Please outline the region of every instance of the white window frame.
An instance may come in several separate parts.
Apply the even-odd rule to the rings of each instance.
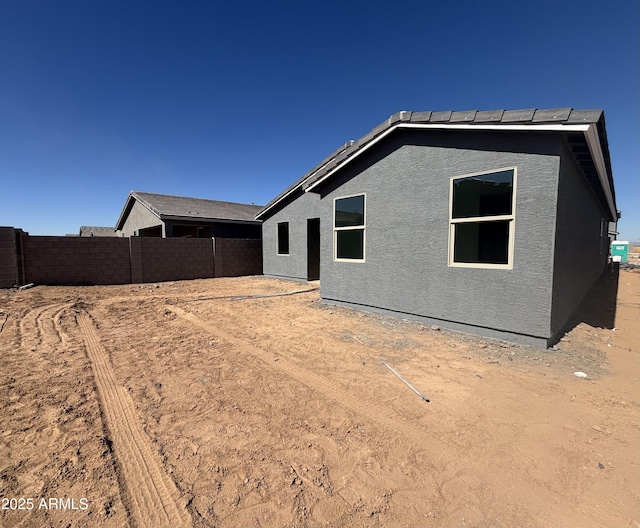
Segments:
[[[290,228],[290,222],[288,221],[276,222],[276,254],[279,256],[283,256],[288,257],[290,254],[291,245]],[[287,237],[288,253],[280,253],[280,233],[279,235],[280,224],[287,224]]]
[[[335,197],[333,201],[333,215],[332,219],[333,231],[333,260],[336,262],[363,263],[365,262],[366,252],[366,224],[367,206],[366,204],[367,200],[366,193],[361,192],[353,194]],[[363,226],[353,226],[337,227],[335,226],[336,216],[336,202],[342,199],[356,197],[363,196],[363,204],[364,208],[363,215]],[[363,257],[360,259],[353,259],[337,258],[337,233],[340,231],[346,231],[349,230],[361,230],[363,233]]]
[[[498,269],[513,269],[514,252],[516,205],[517,183],[517,165],[489,170],[450,177],[449,210],[449,241],[448,266],[452,267],[469,268]],[[454,183],[455,180],[477,176],[487,175],[512,170],[513,172],[512,201],[511,214],[507,215],[486,216],[455,219],[453,217],[453,205]],[[463,223],[484,223],[492,221],[509,221],[509,228],[507,264],[476,263],[454,262],[455,237],[455,225]]]

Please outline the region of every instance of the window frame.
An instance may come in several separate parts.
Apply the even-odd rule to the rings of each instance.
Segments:
[[[450,177],[449,208],[449,236],[448,267],[491,269],[505,269],[509,270],[513,269],[514,251],[516,206],[517,184],[517,165],[454,176]],[[453,218],[453,209],[454,181],[456,180],[478,176],[488,175],[508,171],[513,171],[512,197],[511,214],[488,216],[479,216],[463,218]],[[455,249],[455,230],[456,225],[464,223],[487,223],[494,221],[508,221],[509,234],[508,237],[507,260],[507,264],[458,262],[454,261]]]
[[[285,221],[283,222],[277,222],[276,227],[276,254],[279,256],[290,256],[290,222]],[[280,225],[286,225],[287,233],[287,253],[280,252],[281,248],[280,247]]]
[[[366,246],[367,204],[366,206],[367,198],[365,192],[357,193],[335,197],[333,200],[333,216],[332,220],[333,232],[333,262],[364,263],[366,260]],[[336,227],[336,204],[338,200],[355,197],[358,197],[363,196],[363,225]],[[337,254],[338,246],[337,240],[339,231],[362,231],[362,259],[338,258]]]

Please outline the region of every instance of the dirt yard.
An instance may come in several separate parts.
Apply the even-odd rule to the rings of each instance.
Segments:
[[[5,527],[443,527],[640,527],[640,272],[620,271],[616,308],[605,288],[615,279],[607,278],[582,307],[581,322],[552,350],[517,347],[439,330],[416,323],[321,305],[317,290],[285,296],[271,295],[318,287],[258,277],[103,287],[38,287],[20,291],[0,290],[0,526]],[[431,401],[426,403],[380,362],[385,361]],[[586,380],[573,375],[585,371]]]

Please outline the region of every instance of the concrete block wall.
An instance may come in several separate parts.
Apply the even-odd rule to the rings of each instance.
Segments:
[[[262,241],[253,239],[240,239],[218,238],[214,240],[215,266],[215,277],[231,277],[238,276],[259,275],[263,275],[262,245]]]
[[[47,285],[100,285],[137,283],[262,274],[262,249],[260,240],[242,239],[215,239],[123,237],[87,237],[31,236],[18,229],[0,227],[0,287],[11,287],[17,284],[33,283]]]
[[[15,238],[16,236],[14,228],[10,227],[0,227],[0,288],[10,288],[19,282],[18,271],[18,263]]]
[[[142,244],[140,243],[138,238],[126,238],[129,242],[131,283],[140,283],[144,282],[143,258],[142,253]]]
[[[210,278],[214,277],[213,239],[156,238],[136,237],[131,239],[131,251],[132,275],[136,278],[135,282],[154,282],[200,278]],[[141,261],[137,261],[136,255]]]
[[[24,280],[28,283],[55,285],[73,284],[78,285],[90,285],[123,284],[131,282],[131,275],[128,239],[112,237],[73,237],[51,236],[24,236],[23,244],[25,276]]]

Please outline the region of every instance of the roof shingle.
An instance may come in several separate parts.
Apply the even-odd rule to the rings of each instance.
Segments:
[[[131,195],[143,203],[160,217],[191,217],[199,219],[235,220],[242,221],[253,221],[256,214],[263,208],[252,204],[246,204],[197,198],[132,191]]]
[[[139,201],[159,218],[163,220],[172,219],[183,219],[213,221],[217,220],[227,222],[231,221],[247,223],[259,223],[254,218],[263,207],[257,205],[178,196],[135,191],[131,191],[116,225],[116,229],[121,229],[135,201]]]
[[[463,124],[483,126],[496,124],[512,125],[571,124],[597,124],[603,152],[607,166],[608,178],[613,193],[612,180],[607,141],[602,110],[575,110],[571,108],[547,109],[528,109],[479,111],[475,110],[463,111],[426,111],[416,112],[404,111],[396,113],[356,141],[349,141],[272,200],[257,214],[255,218],[261,218],[279,202],[298,189],[306,189],[337,166],[348,162],[352,155],[386,132],[391,128],[404,122],[411,124],[458,125]]]
[[[79,236],[84,237],[102,236],[100,237],[108,236],[116,236],[115,227],[95,226],[81,226],[80,229]]]

